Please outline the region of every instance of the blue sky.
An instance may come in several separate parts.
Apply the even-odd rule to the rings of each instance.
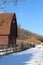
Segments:
[[[0,10],[0,12],[5,12],[5,8],[7,11],[8,12],[15,12],[16,13],[17,21],[21,26],[21,27],[34,33],[36,33],[42,35],[43,35],[43,0],[27,0],[23,2],[19,2],[17,6],[16,7],[14,3],[6,3],[6,5],[3,10]],[[7,4],[8,4],[8,5],[7,6]]]

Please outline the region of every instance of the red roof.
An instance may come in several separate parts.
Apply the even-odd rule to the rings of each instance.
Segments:
[[[10,31],[10,26],[14,13],[0,13],[0,35],[9,35]]]

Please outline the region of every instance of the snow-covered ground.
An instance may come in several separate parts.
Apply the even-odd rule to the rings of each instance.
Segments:
[[[0,56],[0,65],[43,65],[43,46],[42,45],[38,45],[34,48],[28,49],[28,50],[16,53],[6,56]]]

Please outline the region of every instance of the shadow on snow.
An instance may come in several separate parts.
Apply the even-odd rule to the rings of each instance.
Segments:
[[[0,64],[3,65],[25,65],[25,62],[30,60],[32,57],[33,56],[32,53],[28,53],[30,54],[22,54],[18,55],[20,54],[15,55],[17,54],[12,55],[4,56],[0,58]]]

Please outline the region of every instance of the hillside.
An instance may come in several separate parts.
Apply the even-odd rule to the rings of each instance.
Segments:
[[[34,40],[32,39],[43,42],[43,36],[30,32],[30,31],[19,28],[18,29],[18,39],[21,40],[25,40],[25,42],[28,38],[29,42],[31,38],[32,40],[32,41]]]

